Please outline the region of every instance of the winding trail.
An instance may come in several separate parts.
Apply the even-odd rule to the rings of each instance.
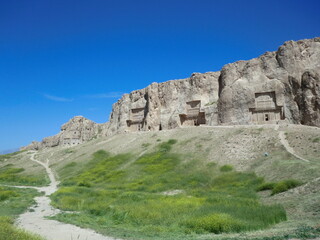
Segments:
[[[50,199],[48,196],[58,190],[58,184],[52,171],[49,166],[49,160],[45,163],[42,162],[35,159],[36,152],[34,150],[30,156],[30,160],[35,162],[39,164],[45,168],[48,175],[50,179],[50,185],[45,187],[35,187],[21,186],[18,188],[33,188],[46,193],[44,196],[38,197],[35,198],[36,204],[32,209],[32,211],[26,212],[20,215],[17,221],[18,226],[27,230],[31,232],[36,233],[44,237],[48,240],[114,240],[116,238],[106,237],[93,231],[94,230],[85,229],[69,224],[67,224],[53,220],[45,219],[45,217],[57,215],[61,210],[53,208],[50,204]]]
[[[308,162],[309,164],[310,161],[296,154],[296,153],[292,147],[290,145],[286,138],[285,133],[284,131],[279,130],[279,126],[278,124],[275,128],[279,133],[279,138],[281,143],[285,148],[287,152],[288,152],[297,158],[305,162]]]

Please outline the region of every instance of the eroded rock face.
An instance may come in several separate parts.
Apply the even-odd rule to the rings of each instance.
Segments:
[[[292,123],[319,126],[319,84],[320,62],[320,38],[296,41],[288,41],[275,52],[268,52],[257,58],[247,61],[241,61],[224,66],[219,77],[219,124],[252,124],[252,113],[250,109],[255,107],[256,98],[258,93],[274,92],[276,105],[283,113],[283,118]]]
[[[125,94],[120,100],[113,105],[113,110],[110,119],[107,135],[110,135],[119,132],[146,130],[156,131],[157,130],[170,129],[180,127],[183,123],[180,115],[187,114],[188,102],[199,101],[197,108],[201,111],[210,116],[208,122],[213,125],[217,123],[217,114],[215,115],[216,104],[218,100],[218,82],[219,72],[209,72],[204,74],[194,73],[190,78],[179,80],[174,80],[162,83],[153,83],[144,89],[134,91],[129,94]]]
[[[61,132],[54,136],[44,138],[41,142],[33,142],[28,146],[22,149],[34,149],[38,150],[47,147],[54,147],[59,145],[68,146],[74,146],[90,140],[95,137],[102,133],[103,125],[95,123],[92,121],[81,116],[76,116],[61,126]]]
[[[46,138],[40,143],[34,142],[28,148],[36,149],[61,145],[72,146],[89,140],[96,136],[107,136],[121,132],[140,131],[154,131],[177,128],[182,126],[213,125],[257,124],[276,123],[284,121],[289,123],[310,125],[320,127],[320,37],[306,40],[285,42],[276,52],[267,52],[259,57],[248,61],[240,61],[225,65],[220,72],[195,73],[189,78],[161,83],[154,83],[143,89],[134,91],[129,94],[125,94],[113,106],[110,121],[104,124],[97,124],[82,117],[75,117],[61,127],[61,131],[58,135]]]
[[[305,71],[302,76],[301,87],[298,95],[297,93],[297,103],[299,108],[300,116],[300,120],[301,124],[317,126],[320,126],[320,80],[319,73],[311,70]]]

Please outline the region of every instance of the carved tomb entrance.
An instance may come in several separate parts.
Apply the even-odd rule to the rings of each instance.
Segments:
[[[249,109],[252,115],[251,116],[251,121],[254,123],[259,124],[276,123],[280,120],[283,120],[284,118],[283,110],[281,106],[277,106],[275,93],[274,91],[272,92],[265,92],[255,93],[255,108],[251,108]]]
[[[186,113],[178,115],[180,116],[180,121],[182,126],[198,126],[202,124],[206,124],[205,113],[203,112],[201,112],[201,101],[199,100],[194,101],[186,102]]]
[[[127,125],[129,130],[132,131],[138,131],[142,130],[144,121],[145,109],[146,108],[134,108],[136,109],[131,109],[130,115],[130,119],[128,120],[127,121]]]

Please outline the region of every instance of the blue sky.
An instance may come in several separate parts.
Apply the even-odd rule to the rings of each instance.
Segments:
[[[102,123],[107,121],[114,102],[124,93],[145,87],[153,82],[161,82],[173,79],[185,78],[194,72],[218,71],[225,64],[239,60],[247,60],[258,56],[267,51],[273,51],[286,40],[296,40],[320,36],[320,0],[270,0],[266,1],[252,0],[92,0],[60,0],[51,1],[47,0],[10,1],[0,0],[0,81],[1,85],[0,104],[0,150],[19,147],[59,132],[60,126],[75,115],[82,115],[96,122]]]

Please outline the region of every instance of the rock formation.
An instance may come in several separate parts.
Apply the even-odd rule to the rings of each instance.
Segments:
[[[146,88],[134,91],[129,94],[125,94],[120,100],[113,105],[113,110],[110,118],[109,127],[107,130],[107,136],[119,132],[143,130],[151,130],[151,131],[176,128],[182,125],[189,120],[196,123],[192,123],[196,125],[202,124],[198,120],[199,114],[208,120],[203,122],[203,124],[217,125],[217,114],[216,110],[218,98],[218,82],[219,72],[209,72],[204,74],[194,73],[190,78],[179,80],[174,80],[162,83],[153,83]],[[187,110],[193,106],[195,116],[187,116]]]
[[[267,52],[259,57],[248,61],[240,61],[225,65],[220,72],[195,73],[189,78],[161,83],[154,83],[143,89],[134,91],[129,94],[125,94],[114,104],[109,123],[99,125],[82,117],[75,117],[61,127],[62,132],[53,137],[46,138],[40,143],[35,142],[28,148],[38,148],[62,145],[70,146],[81,143],[99,135],[110,135],[122,132],[139,131],[155,131],[186,126],[211,125],[259,124],[276,123],[283,121],[295,124],[302,124],[320,127],[320,38],[286,42],[275,52]]]
[[[22,150],[39,149],[47,147],[54,147],[60,145],[64,146],[68,146],[68,147],[77,145],[90,140],[99,135],[102,131],[103,126],[102,124],[98,124],[81,116],[76,116],[61,126],[61,132],[54,136],[44,138],[41,142],[33,142],[26,147],[22,148]]]
[[[319,121],[320,115],[319,100],[320,94],[319,90],[320,56],[320,38],[296,41],[288,41],[275,52],[267,52],[258,58],[247,61],[241,61],[224,66],[219,77],[219,121],[223,124],[248,124],[252,123],[252,114],[249,109],[254,107],[255,99],[259,93],[274,92],[276,104],[283,112],[283,119],[285,119],[290,123],[320,126]]]

